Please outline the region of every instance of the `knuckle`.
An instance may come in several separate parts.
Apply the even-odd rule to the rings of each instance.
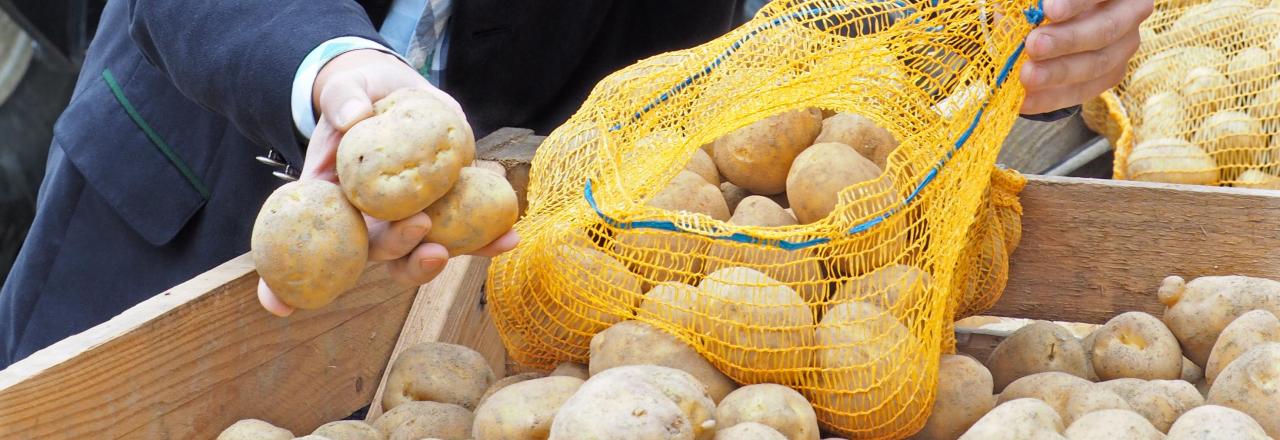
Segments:
[[[1137,9],[1137,22],[1140,23],[1150,16],[1154,11],[1154,4],[1153,0],[1134,0],[1135,6]]]

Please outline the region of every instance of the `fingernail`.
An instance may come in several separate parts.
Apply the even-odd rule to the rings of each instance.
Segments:
[[[343,128],[349,127],[355,120],[361,116],[364,110],[363,105],[355,101],[351,101],[342,105],[339,110],[338,117],[338,124]]]
[[[432,258],[428,258],[420,260],[420,267],[425,270],[430,270],[434,269],[444,263],[445,260],[438,259]]]
[[[416,240],[422,239],[425,233],[425,228],[418,226],[411,226],[405,227],[402,231],[402,238],[407,241]]]

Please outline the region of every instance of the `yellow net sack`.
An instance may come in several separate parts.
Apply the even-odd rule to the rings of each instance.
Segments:
[[[1265,1],[1235,0],[1187,1],[1156,0],[1154,13],[1140,28],[1143,42],[1129,65],[1130,75],[1116,88],[1086,106],[1086,121],[1115,145],[1114,178],[1205,185],[1225,185],[1254,188],[1280,189],[1280,141],[1275,136],[1280,130],[1280,5]]]
[[[747,24],[702,46],[649,58],[602,79],[578,112],[544,141],[531,166],[526,217],[516,225],[522,246],[493,260],[487,286],[495,321],[514,361],[544,369],[566,360],[586,362],[592,336],[618,321],[635,319],[654,325],[689,343],[726,374],[742,383],[772,382],[791,386],[810,398],[824,426],[851,439],[902,439],[921,428],[932,405],[939,355],[956,309],[958,263],[990,183],[998,150],[1014,121],[1024,93],[1016,78],[1024,36],[1044,17],[1034,1],[871,2],[775,0]],[[658,208],[675,199],[684,204],[711,203],[721,192],[683,171],[703,146],[732,133],[766,146],[740,179],[773,180],[757,191],[776,195],[778,162],[787,180],[796,174],[810,181],[851,172],[836,156],[820,156],[799,172],[797,154],[771,147],[785,142],[813,142],[815,133],[781,121],[813,117],[820,109],[861,115],[899,141],[872,178],[831,192],[829,212],[815,220],[780,226],[742,226],[727,221],[724,210],[675,211]],[[785,196],[799,218],[801,202],[823,194],[789,189]]]

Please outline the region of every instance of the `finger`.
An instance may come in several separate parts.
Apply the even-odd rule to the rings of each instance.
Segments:
[[[368,90],[368,81],[363,72],[357,69],[351,69],[337,73],[326,82],[319,98],[319,107],[322,117],[340,132],[345,132],[356,123],[373,115],[372,101],[376,98],[371,98]]]
[[[271,314],[281,317],[286,317],[291,315],[295,309],[283,303],[270,289],[266,284],[264,280],[260,279],[258,286],[258,298],[261,305]]]
[[[336,167],[336,153],[340,139],[340,135],[327,120],[321,119],[318,123],[308,144],[302,170],[300,174],[300,179],[313,179],[337,182]]]
[[[471,255],[487,257],[493,257],[511,250],[515,248],[519,241],[519,235],[513,230],[506,233],[484,247],[471,253]]]
[[[1151,12],[1152,4],[1150,0],[1111,0],[1073,20],[1046,25],[1032,31],[1028,36],[1026,42],[1027,56],[1032,60],[1044,60],[1071,54],[1099,50],[1119,40],[1130,32],[1136,31],[1139,25]]]
[[[1019,112],[1025,115],[1045,113],[1069,107],[1083,103],[1087,99],[1093,97],[1114,86],[1122,80],[1126,71],[1126,66],[1122,65],[1112,71],[1099,77],[1084,83],[1066,85],[1032,92],[1027,95]]]
[[[385,261],[397,259],[403,257],[411,252],[421,244],[432,224],[430,218],[424,213],[418,213],[405,219],[393,222],[379,222],[371,225],[369,257],[371,261]]]
[[[1060,22],[1068,20],[1091,8],[1105,0],[1045,0],[1043,8],[1044,8],[1045,17],[1052,22]]]
[[[1028,90],[1040,90],[1068,84],[1083,83],[1098,77],[1100,73],[1109,73],[1119,66],[1125,65],[1138,48],[1140,39],[1138,31],[1134,30],[1115,43],[1099,50],[1074,54],[1041,61],[1030,60],[1024,63],[1021,69],[1021,81]]]
[[[425,284],[435,278],[443,269],[449,257],[447,250],[441,245],[433,243],[423,243],[412,251],[408,256],[388,263],[389,274],[396,280],[407,285],[420,285]]]

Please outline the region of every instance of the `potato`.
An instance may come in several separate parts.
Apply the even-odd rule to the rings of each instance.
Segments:
[[[1033,439],[1038,440],[1061,439],[1063,424],[1059,415],[1045,402],[1034,399],[1016,399],[1001,404],[985,415],[958,439],[961,440],[1016,440]]]
[[[1169,138],[1161,138],[1144,141],[1135,146],[1128,157],[1126,167],[1128,178],[1133,180],[1201,185],[1217,185],[1219,174],[1215,160],[1204,150],[1181,139]]]
[[[519,207],[515,191],[502,175],[481,168],[467,167],[461,170],[458,180],[451,190],[424,210],[431,220],[431,226],[423,241],[441,244],[448,250],[450,256],[469,254],[484,247],[510,230],[518,218]]]
[[[711,273],[697,286],[706,300],[706,312],[720,321],[711,324],[705,346],[711,353],[711,360],[719,369],[740,382],[766,382],[789,383],[785,380],[796,373],[786,371],[810,366],[812,354],[807,348],[812,344],[813,336],[809,327],[813,325],[813,316],[803,298],[792,289],[756,270],[731,266]]]
[[[816,387],[804,390],[828,430],[856,438],[900,438],[910,434],[923,422],[926,385],[918,381],[928,375],[924,370],[927,362],[906,360],[923,352],[921,342],[889,312],[869,303],[848,302],[836,305],[826,312],[817,330],[817,367],[824,370],[818,374]],[[857,431],[850,431],[848,427],[856,427]]]
[[[1017,379],[1008,385],[998,396],[998,405],[1011,401],[1024,398],[1033,398],[1046,403],[1060,416],[1068,413],[1067,408],[1070,398],[1077,388],[1089,388],[1093,385],[1080,377],[1060,372],[1045,372],[1031,375]]]
[[[1142,61],[1127,79],[1125,91],[1135,103],[1144,103],[1149,96],[1161,91],[1177,90],[1189,70],[1195,66],[1215,66],[1225,64],[1227,59],[1220,51],[1199,45],[1198,47],[1174,47],[1159,52]]]
[[[1105,380],[1129,377],[1144,379],[1179,379],[1182,368],[1182,355],[1177,339],[1158,318],[1142,312],[1126,312],[1111,319],[1107,324],[1095,331],[1093,345],[1084,349],[1091,351],[1092,366],[1100,379]]]
[[[703,259],[709,245],[693,235],[646,229],[634,229],[619,232],[613,249],[624,259],[632,261],[631,270],[642,277],[644,281],[655,283],[674,281],[692,283],[702,271]],[[728,207],[719,189],[692,172],[682,171],[660,192],[650,200],[649,206],[675,212],[679,211],[705,214],[717,220],[729,220]]]
[[[477,407],[499,390],[513,384],[529,380],[545,377],[547,376],[540,372],[525,372],[511,375],[496,381],[488,388],[482,396]]]
[[[1065,409],[1067,413],[1061,414],[1065,425],[1070,426],[1083,416],[1097,411],[1110,410],[1119,410],[1132,411],[1131,407],[1125,399],[1104,387],[1094,386],[1080,386],[1070,392]]]
[[[703,294],[693,286],[675,282],[667,282],[656,285],[648,291],[638,311],[638,315],[642,317],[653,317],[674,325],[682,329],[697,333],[710,330],[710,321],[704,317],[707,315],[707,301]]]
[[[1198,113],[1213,112],[1229,106],[1228,98],[1234,93],[1226,76],[1213,67],[1209,66],[1191,68],[1182,80],[1179,90],[1184,99],[1189,112]]]
[[[713,439],[718,440],[787,440],[787,438],[776,430],[768,426],[759,423],[749,422],[745,422],[718,431]]]
[[[1239,25],[1237,17],[1247,16],[1256,9],[1248,0],[1215,0],[1209,2],[1193,6],[1185,10],[1181,15],[1172,25],[1169,32],[1182,38],[1195,38],[1207,41],[1215,41],[1228,36],[1237,31]]]
[[[1207,404],[1224,406],[1242,411],[1251,416],[1273,437],[1280,437],[1280,396],[1280,343],[1266,343],[1254,347],[1242,355],[1229,365],[1219,374],[1211,387],[1206,400]]]
[[[391,440],[415,440],[425,438],[437,438],[443,440],[469,440],[471,427],[473,423],[473,413],[458,405],[426,401],[413,401],[398,406],[384,413],[373,422],[373,426],[385,435]]]
[[[1265,147],[1267,139],[1261,125],[1260,121],[1245,113],[1233,111],[1221,111],[1211,115],[1202,123],[1193,140],[1210,154],[1220,167],[1243,166],[1253,165],[1266,161]],[[1240,171],[1234,170],[1232,175]]]
[[[1180,380],[1193,384],[1204,379],[1204,373],[1202,369],[1184,356],[1182,360],[1182,370],[1180,376]]]
[[[447,193],[458,179],[462,168],[472,163],[475,155],[474,137],[470,127],[461,117],[429,93],[419,89],[402,89],[384,98],[375,108],[375,115],[356,124],[343,135],[336,156],[336,170],[347,199],[362,212],[379,219],[391,221],[403,219],[422,211]]]
[[[584,381],[575,377],[563,376],[550,376],[513,384],[497,392],[476,410],[472,427],[471,435],[473,439],[519,440],[544,439],[548,437],[552,421],[563,404],[580,388]]]
[[[1247,188],[1280,190],[1280,177],[1255,169],[1249,169],[1240,174],[1235,180],[1237,182],[1232,186]]]
[[[1212,405],[1206,405],[1190,410],[1178,419],[1169,430],[1166,440],[1270,440],[1270,438],[1260,425],[1248,415],[1237,410],[1225,407]]]
[[[1141,121],[1135,125],[1136,134],[1136,141],[1140,143],[1147,140],[1165,138],[1180,138],[1188,129],[1187,125],[1188,117],[1183,99],[1176,92],[1166,91],[1152,94],[1143,102],[1140,114]]]
[[[591,377],[561,408],[551,424],[549,440],[630,439],[658,439],[707,440],[714,436],[716,422],[713,418],[714,404],[694,377],[680,370],[657,366],[623,366],[604,371]]]
[[[1139,379],[1127,378],[1102,382],[1097,384],[1123,397],[1133,410],[1146,418],[1160,431],[1165,432],[1181,414],[1203,404],[1204,400],[1194,386],[1187,382],[1179,380],[1155,380],[1147,381]]]
[[[1144,418],[1135,412],[1119,409],[1109,409],[1086,413],[1069,425],[1064,434],[1068,440],[1109,440],[1119,438],[1137,440],[1164,440],[1164,434],[1157,430]]]
[[[366,265],[368,257],[368,235],[364,219],[357,210],[347,203],[337,185],[321,180],[310,179],[287,183],[278,188],[267,198],[254,223],[251,241],[251,252],[256,270],[268,287],[286,304],[300,309],[315,309],[325,306],[342,293],[355,286]]]
[[[889,265],[862,276],[850,280],[841,285],[832,296],[832,302],[855,301],[869,302],[890,311],[900,319],[905,321],[907,314],[910,310],[919,306],[919,302],[923,300],[932,280],[928,273],[913,266],[903,265]]]
[[[1279,122],[1276,118],[1280,118],[1280,80],[1276,80],[1271,82],[1250,100],[1248,110],[1251,115],[1263,121],[1268,131],[1272,132],[1276,131],[1274,126]]]
[[[654,365],[678,369],[690,374],[707,387],[707,393],[714,402],[719,402],[732,391],[737,388],[737,384],[718,370],[690,345],[663,331],[643,322],[635,321],[624,321],[616,324],[594,336],[591,341],[590,374],[594,375],[606,370],[625,365]]]
[[[1064,372],[1079,377],[1087,376],[1084,350],[1079,340],[1062,326],[1045,321],[1038,321],[1021,328],[999,343],[991,353],[986,364],[992,373],[996,390],[1001,390],[1017,379],[1036,373],[1056,371]]]
[[[731,212],[736,211],[739,203],[747,197],[753,195],[748,191],[731,183],[726,181],[721,183],[719,187],[726,202],[727,206]]]
[[[573,377],[584,381],[589,378],[590,374],[586,365],[570,362],[562,362],[548,375],[553,377],[560,376]]]
[[[1261,82],[1268,77],[1268,68],[1271,64],[1270,54],[1260,47],[1253,46],[1239,50],[1235,55],[1231,57],[1225,73],[1230,81],[1237,88],[1237,94],[1243,95],[1250,94],[1259,90],[1266,85]]]
[[[937,392],[931,413],[923,429],[912,438],[923,440],[948,439],[956,439],[994,407],[996,398],[993,394],[993,380],[989,371],[977,361],[968,356],[943,354],[939,363]]]
[[[716,409],[715,418],[717,424],[730,427],[745,423],[755,422],[771,427],[788,440],[819,440],[819,430],[816,413],[804,396],[792,389],[781,385],[765,383],[745,386],[732,392],[722,400]]]
[[[244,419],[236,422],[221,432],[215,440],[292,440],[294,437],[293,433],[286,429],[277,427],[265,421],[256,419]]]
[[[1262,310],[1255,310],[1245,313],[1231,322],[1221,333],[1218,337],[1209,356],[1205,370],[1205,377],[1211,387],[1219,373],[1237,358],[1254,347],[1266,343],[1280,342],[1280,319],[1268,311]]]
[[[797,155],[811,145],[822,129],[821,112],[815,109],[800,109],[783,112],[758,121],[720,137],[713,142],[713,157],[716,167],[725,179],[755,194],[762,195],[778,194],[785,190],[788,171]]]
[[[318,436],[332,440],[384,440],[384,435],[371,425],[363,421],[353,420],[342,420],[328,423],[322,425],[312,432],[312,435]]]
[[[1101,380],[1098,376],[1093,365],[1093,352],[1092,348],[1098,332],[1095,330],[1085,337],[1081,339],[1082,346],[1085,350],[1085,359],[1086,375],[1083,377],[1091,382],[1097,382]]]
[[[1200,366],[1205,366],[1213,346],[1221,331],[1238,316],[1255,309],[1263,309],[1275,314],[1280,313],[1280,282],[1266,279],[1238,276],[1212,276],[1200,277],[1188,282],[1177,276],[1170,276],[1163,280],[1158,292],[1159,299],[1166,307],[1162,320],[1180,342],[1185,356]]]
[[[326,437],[312,434],[301,437],[298,437],[293,440],[333,440]]]
[[[408,348],[397,357],[388,374],[382,400],[383,410],[389,410],[411,401],[429,401],[459,405],[469,410],[474,409],[486,390],[495,380],[495,375],[484,357],[477,352],[464,346],[440,342],[423,342]]]
[[[851,147],[861,156],[870,160],[880,169],[885,169],[887,156],[899,143],[889,131],[876,125],[873,121],[859,114],[840,112],[822,121],[822,130],[813,142],[816,144],[833,142],[843,144]]]
[[[685,170],[693,172],[697,174],[709,183],[719,186],[722,182],[714,163],[709,153],[704,150],[700,149],[695,151]]]
[[[544,336],[544,343],[552,347],[559,347],[575,359],[583,360],[587,359],[590,336],[631,315],[642,297],[642,283],[639,277],[627,270],[625,265],[590,245],[574,244],[563,244],[545,256],[547,264],[553,261],[563,265],[564,270],[542,276],[555,276],[559,279],[545,296],[535,297],[550,316],[545,323],[540,323],[552,333]],[[574,326],[574,329],[564,328],[556,322]]]
[[[825,300],[828,290],[818,257],[811,249],[787,250],[771,246],[747,245],[725,241],[719,241],[711,245],[705,269],[709,273],[727,266],[739,266],[750,265],[765,274],[792,287],[810,304]],[[749,196],[742,201],[728,223],[745,226],[778,227],[797,224],[794,216],[770,199],[762,196]]]
[[[832,212],[837,203],[837,196],[840,191],[855,184],[875,180],[881,173],[881,169],[869,160],[859,154],[850,146],[839,143],[830,142],[815,144],[797,156],[787,177],[787,193],[789,201],[798,221],[804,224],[812,223],[822,219]],[[857,195],[891,199],[897,194],[887,194],[892,186],[872,184],[859,190]]]

